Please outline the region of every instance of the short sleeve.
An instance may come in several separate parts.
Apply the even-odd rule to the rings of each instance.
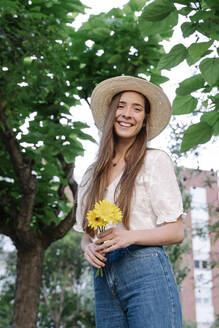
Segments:
[[[159,225],[165,222],[173,222],[177,220],[179,216],[183,214],[183,209],[182,198],[177,181],[174,169],[173,164],[169,156],[164,152],[160,151],[154,162],[152,167],[152,171],[150,179],[150,197],[153,210],[157,218],[156,224]]]
[[[87,184],[91,175],[91,167],[89,167],[82,178],[82,180],[79,186],[77,196],[77,203],[76,218],[76,222],[74,226],[73,227],[75,231],[80,232],[84,232],[83,227],[83,210],[84,212],[83,206],[84,202],[83,202],[85,195],[87,187]]]

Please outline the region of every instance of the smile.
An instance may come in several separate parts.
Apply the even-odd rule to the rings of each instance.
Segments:
[[[133,124],[121,121],[117,121],[118,124],[123,127],[132,127],[133,125]]]

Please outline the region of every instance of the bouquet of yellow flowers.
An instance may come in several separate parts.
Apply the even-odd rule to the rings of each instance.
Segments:
[[[118,224],[119,221],[122,221],[122,213],[120,209],[114,204],[107,200],[104,200],[97,202],[94,207],[93,210],[88,211],[87,215],[88,225],[96,231],[97,231],[101,232],[105,230],[106,226],[110,223],[114,224]],[[97,270],[96,276],[98,276],[100,272],[102,277],[103,273],[102,268],[101,268]]]

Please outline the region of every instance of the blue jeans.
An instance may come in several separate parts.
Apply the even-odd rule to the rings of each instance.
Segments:
[[[163,248],[158,246],[154,247],[131,245],[131,247],[120,250],[123,255],[115,260],[111,261],[109,256],[103,271],[103,277],[99,276],[95,278],[96,272],[95,267],[94,269],[95,306],[96,324],[96,328],[182,328],[182,317],[179,296],[175,280],[169,260]]]

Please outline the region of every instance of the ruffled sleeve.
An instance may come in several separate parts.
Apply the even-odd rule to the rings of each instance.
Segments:
[[[173,164],[169,156],[163,151],[159,151],[154,161],[152,168],[150,179],[150,197],[153,210],[157,218],[157,225],[163,224],[165,222],[172,222],[176,221],[179,216],[183,214],[183,207],[181,193],[177,181],[174,169]]]
[[[74,230],[80,232],[84,232],[83,229],[83,207],[84,201],[83,203],[85,193],[87,188],[87,184],[91,175],[92,166],[90,166],[85,173],[79,186],[77,196],[77,203],[76,218],[76,222],[74,226],[73,225]]]

